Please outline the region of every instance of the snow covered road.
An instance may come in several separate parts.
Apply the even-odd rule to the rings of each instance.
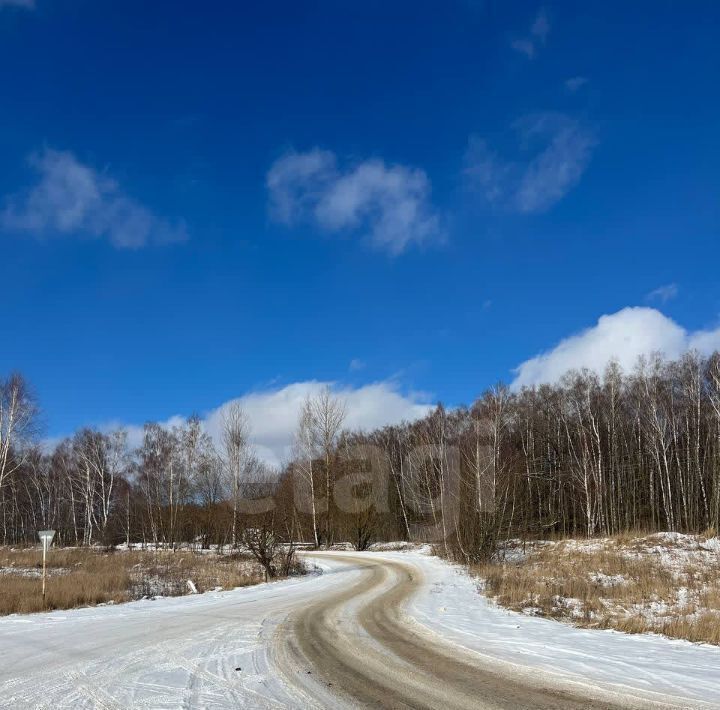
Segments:
[[[428,707],[720,707],[720,649],[655,637],[582,630],[497,609],[476,593],[474,583],[464,572],[435,558],[413,553],[318,553],[312,559],[325,573],[226,592],[0,619],[0,707],[15,708],[185,708]]]

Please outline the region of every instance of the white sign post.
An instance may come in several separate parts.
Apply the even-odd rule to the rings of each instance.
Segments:
[[[43,556],[42,585],[43,608],[45,605],[46,575],[46,554],[51,544],[55,534],[55,530],[44,530],[42,531],[38,531],[39,538],[42,544]]]

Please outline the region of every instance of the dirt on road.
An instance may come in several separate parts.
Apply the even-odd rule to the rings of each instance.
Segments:
[[[421,570],[410,563],[365,557],[348,556],[340,560],[363,571],[358,581],[295,612],[277,631],[278,664],[286,676],[286,681],[302,687],[312,697],[319,688],[345,699],[349,706],[381,708],[442,708],[446,710],[497,708],[560,710],[575,708],[638,708],[663,706],[638,699],[627,699],[577,684],[545,679],[501,666],[477,653],[443,640],[403,615],[403,605],[422,583]]]

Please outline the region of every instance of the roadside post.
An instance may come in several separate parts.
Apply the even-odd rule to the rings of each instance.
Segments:
[[[43,555],[42,578],[42,589],[43,607],[45,606],[46,584],[46,554],[51,544],[55,534],[55,530],[43,530],[38,532],[38,536],[42,544]]]

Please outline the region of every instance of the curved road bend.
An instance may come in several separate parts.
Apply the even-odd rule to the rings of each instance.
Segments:
[[[392,561],[371,555],[332,555],[333,559],[363,570],[362,576],[350,585],[325,595],[291,615],[278,629],[275,641],[275,662],[289,683],[295,684],[322,705],[327,694],[338,694],[350,707],[473,709],[494,708],[552,710],[575,708],[619,708],[662,707],[636,698],[628,699],[575,684],[553,682],[521,673],[513,673],[470,650],[444,640],[415,623],[409,622],[403,614],[404,603],[423,583],[421,570],[410,562]]]

